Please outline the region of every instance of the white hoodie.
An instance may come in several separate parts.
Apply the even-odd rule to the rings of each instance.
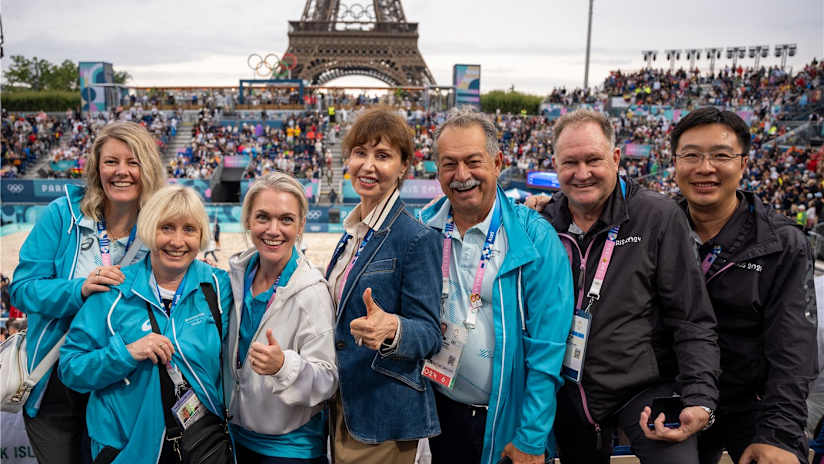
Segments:
[[[285,287],[279,287],[274,300],[266,310],[252,340],[268,345],[266,330],[270,329],[285,355],[284,365],[274,375],[260,375],[252,370],[248,355],[240,369],[236,369],[239,332],[243,303],[245,270],[256,249],[252,248],[232,256],[229,261],[232,288],[235,299],[225,343],[224,372],[225,390],[232,423],[261,434],[278,435],[288,433],[301,427],[323,408],[323,402],[336,392],[338,378],[334,347],[334,307],[325,281],[321,273],[311,265],[303,255],[299,255],[296,269]]]

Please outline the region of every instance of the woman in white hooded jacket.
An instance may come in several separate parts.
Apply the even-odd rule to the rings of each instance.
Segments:
[[[333,395],[337,387],[334,345],[333,305],[324,278],[294,246],[302,233],[308,207],[301,185],[292,177],[282,173],[274,173],[258,179],[250,188],[242,205],[242,222],[255,246],[231,257],[229,263],[235,306],[230,318],[224,359],[225,387],[231,418],[230,424],[236,443],[238,462],[261,464],[326,463],[326,448],[324,401]]]

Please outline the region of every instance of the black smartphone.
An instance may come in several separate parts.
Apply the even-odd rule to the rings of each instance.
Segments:
[[[680,396],[673,396],[671,397],[661,397],[653,399],[652,408],[652,413],[648,420],[648,426],[651,430],[655,428],[654,422],[659,415],[663,413],[665,417],[664,426],[670,428],[680,428],[680,414],[683,408],[683,405]]]

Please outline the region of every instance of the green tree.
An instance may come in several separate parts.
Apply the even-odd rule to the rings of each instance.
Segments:
[[[49,90],[59,90],[68,91],[77,90],[79,77],[77,64],[67,59],[59,66],[53,66],[51,72],[48,76],[46,85]]]
[[[127,81],[131,80],[132,78],[131,74],[127,71],[114,71],[113,76],[114,83],[123,85],[127,83]]]
[[[46,60],[35,57],[28,59],[21,55],[15,55],[10,57],[12,63],[5,75],[8,84],[28,86],[33,90],[43,90],[50,75],[53,71],[54,66]]]

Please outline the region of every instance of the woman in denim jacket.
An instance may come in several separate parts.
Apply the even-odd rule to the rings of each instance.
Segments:
[[[414,219],[399,198],[399,189],[410,163],[413,147],[406,123],[394,110],[378,106],[363,113],[347,133],[343,145],[352,184],[362,200],[344,221],[345,233],[335,250],[326,274],[336,306],[335,344],[340,386],[331,417],[335,463],[413,463],[418,439],[438,435],[440,431],[432,388],[421,374],[424,360],[439,351],[442,337],[439,324],[441,286],[440,267],[442,253],[439,233]]]

